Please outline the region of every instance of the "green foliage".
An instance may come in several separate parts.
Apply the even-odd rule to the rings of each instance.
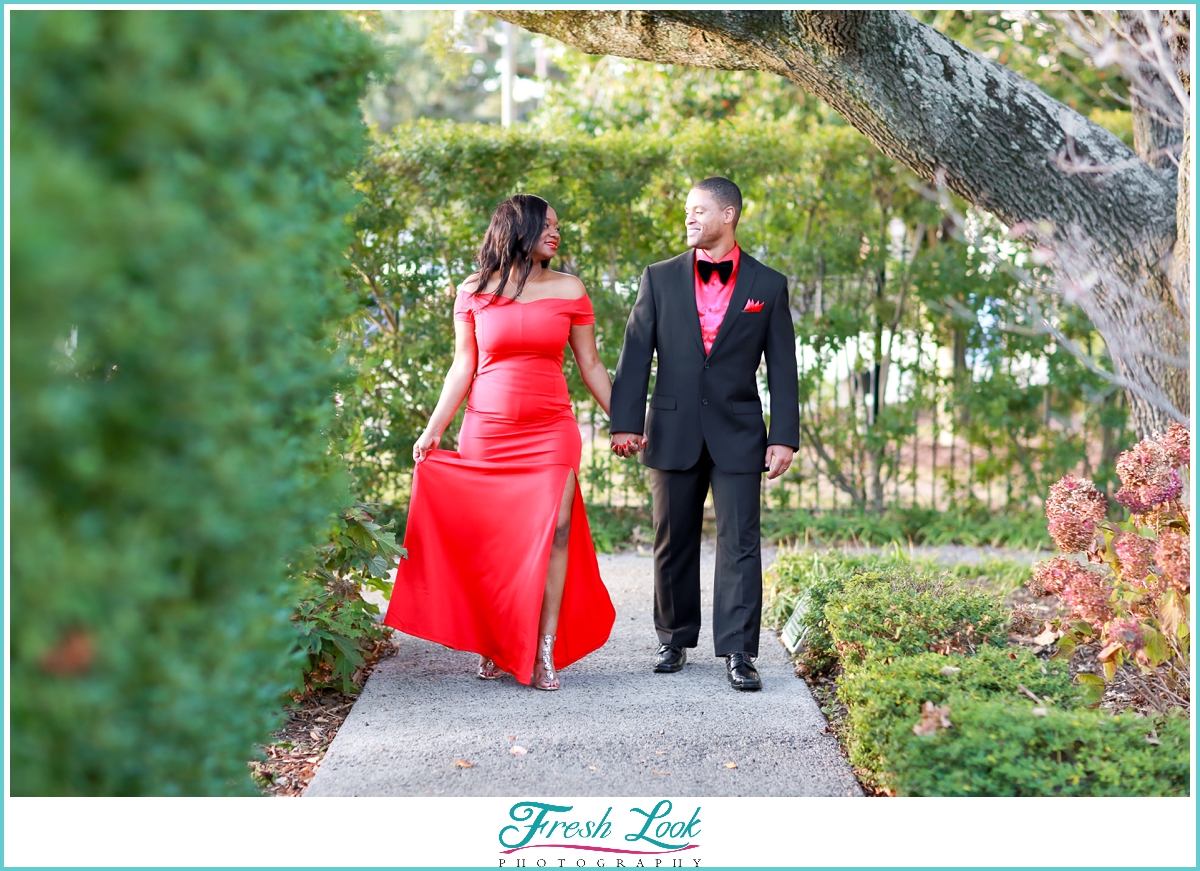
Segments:
[[[893,753],[895,790],[904,796],[1188,796],[1190,777],[1189,723],[1186,714],[1146,717],[1131,713],[1114,716],[1103,710],[1045,708],[1044,716],[1034,716],[1035,702],[1012,699],[979,701],[950,697],[951,728],[920,737],[898,725]]]
[[[329,543],[317,549],[315,567],[305,575],[305,588],[293,619],[300,634],[300,645],[307,658],[304,681],[309,688],[338,687],[345,693],[357,692],[356,672],[365,662],[364,657],[388,637],[389,631],[378,623],[379,607],[361,597],[362,589],[372,589],[390,598],[395,558],[406,556],[406,550],[397,544],[390,525],[377,524],[367,510],[372,506],[359,502],[345,510],[329,536]]]
[[[958,563],[948,568],[950,575],[959,580],[978,584],[1003,597],[1009,596],[1027,582],[1031,572],[1031,567],[1028,563],[1005,558],[989,557],[974,563]]]
[[[889,553],[853,555],[830,551],[810,551],[783,550],[766,573],[767,605],[764,611],[764,624],[778,628],[794,619],[798,632],[797,663],[805,673],[817,673],[827,670],[836,660],[836,652],[824,609],[832,597],[841,591],[855,573],[870,570],[908,569],[912,565],[903,553],[896,549]]]
[[[647,509],[639,507],[617,507],[598,504],[588,504],[587,509],[588,521],[596,551],[602,553],[612,553],[619,547],[635,543],[635,538],[648,542],[652,540],[652,516]]]
[[[295,593],[284,560],[320,531],[344,482],[327,448],[334,383],[341,371],[329,348],[330,325],[347,307],[334,271],[347,240],[344,216],[354,202],[344,178],[363,145],[357,103],[376,58],[368,39],[336,12],[187,12],[20,11],[12,15],[12,490],[11,665],[11,790],[18,795],[157,795],[254,794],[244,761],[277,721],[278,701],[300,671],[289,614]]]
[[[1047,703],[1073,708],[1081,703],[1081,690],[1072,685],[1065,663],[1043,663],[1026,650],[1009,650],[985,646],[975,655],[924,653],[902,657],[891,662],[876,661],[841,676],[837,696],[847,707],[847,748],[850,760],[878,787],[893,788],[892,773],[914,736],[911,728],[920,721],[923,704],[928,701],[940,706],[950,701],[952,723],[963,700],[983,701],[997,700],[1008,706],[1028,698],[1019,691],[1022,686]],[[945,737],[954,739],[959,733],[950,730]]]
[[[690,66],[642,62],[611,56],[592,56],[563,45],[556,54],[555,64],[563,75],[549,80],[545,99],[536,116],[538,122],[563,124],[595,135],[610,130],[639,129],[659,135],[670,135],[694,119],[709,123],[741,116],[759,120],[813,116],[837,117],[815,98],[778,75],[754,70],[716,70]]]
[[[804,509],[764,508],[761,525],[763,537],[774,541],[806,542],[814,545],[847,543],[869,545],[910,544],[939,546],[957,544],[1028,549],[1049,548],[1051,543],[1047,533],[1044,513],[1038,510],[988,512],[980,506],[972,510],[946,510],[894,506],[879,515],[864,510],[852,510],[815,512]]]
[[[888,569],[862,572],[851,575],[842,589],[831,596],[824,610],[833,644],[844,670],[848,673],[870,662],[888,662],[898,658],[928,651],[942,653],[974,651],[986,645],[1004,645],[1009,617],[998,597],[984,591],[964,589],[951,579],[916,572],[910,569]]]

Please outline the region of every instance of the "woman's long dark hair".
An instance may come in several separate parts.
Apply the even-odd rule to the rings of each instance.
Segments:
[[[495,209],[477,256],[479,269],[477,282],[473,294],[483,293],[493,275],[498,273],[500,281],[492,295],[500,298],[510,279],[515,281],[517,289],[514,299],[522,293],[533,266],[532,253],[543,231],[548,207],[547,201],[533,194],[517,194],[504,201]],[[549,266],[549,259],[540,262],[544,268]]]

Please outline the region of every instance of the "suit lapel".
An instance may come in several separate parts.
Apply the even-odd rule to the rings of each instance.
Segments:
[[[721,345],[726,335],[732,331],[734,322],[741,314],[752,289],[757,271],[755,263],[743,249],[741,256],[736,283],[730,301],[729,306],[719,328],[711,350],[708,356],[712,357]]]
[[[679,257],[679,271],[677,281],[680,290],[681,302],[690,313],[688,319],[693,334],[702,355],[705,353],[699,313],[696,303],[695,276],[695,249],[691,249]]]

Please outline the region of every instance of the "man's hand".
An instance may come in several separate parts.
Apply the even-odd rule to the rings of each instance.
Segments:
[[[641,434],[617,432],[611,434],[610,443],[611,450],[620,457],[625,458],[633,457],[646,446],[646,438]]]
[[[771,480],[779,477],[787,471],[791,464],[794,456],[794,448],[780,445],[768,445],[765,457],[765,465],[767,469],[767,479]]]

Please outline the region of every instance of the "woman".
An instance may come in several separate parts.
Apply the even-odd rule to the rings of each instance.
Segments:
[[[401,631],[455,648],[479,652],[478,677],[495,680],[505,671],[540,690],[558,690],[557,670],[600,647],[607,639],[616,615],[599,573],[578,483],[581,441],[562,369],[565,346],[569,341],[584,383],[607,414],[612,382],[597,353],[591,303],[579,279],[547,268],[561,241],[557,215],[542,198],[520,193],[495,209],[478,256],[479,271],[460,285],[454,309],[456,351],[437,404],[413,451],[416,468],[405,543],[409,558],[401,563],[385,622]],[[470,391],[456,453],[437,450],[442,434]]]

